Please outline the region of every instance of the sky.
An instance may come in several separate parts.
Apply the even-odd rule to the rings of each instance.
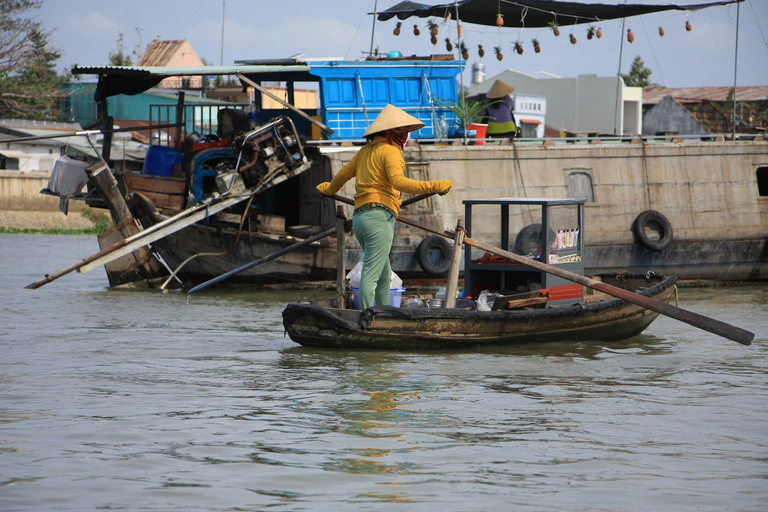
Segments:
[[[309,58],[361,59],[370,50],[373,30],[373,45],[384,53],[396,49],[404,55],[446,54],[445,38],[458,39],[455,20],[441,26],[438,46],[431,45],[425,18],[405,19],[399,37],[392,34],[397,20],[373,23],[372,11],[390,8],[397,0],[45,0],[36,15],[46,29],[52,30],[51,44],[62,52],[59,69],[68,70],[74,65],[89,66],[108,65],[109,53],[116,50],[119,33],[123,33],[125,53],[143,50],[154,39],[188,39],[198,54],[212,65],[231,65],[237,60],[286,58],[300,53]],[[464,38],[471,52],[463,82],[470,85],[472,63],[483,62],[487,79],[510,68],[537,76],[573,77],[584,74],[613,77],[620,70],[626,75],[634,58],[639,55],[651,72],[650,81],[669,87],[732,86],[734,82],[737,6],[732,5],[705,9],[690,13],[673,11],[626,19],[623,33],[621,20],[600,23],[604,37],[586,40],[587,25],[563,26],[558,38],[548,28],[502,28],[464,24]],[[768,0],[747,0],[740,4],[737,75],[737,85],[768,85]],[[628,0],[638,4],[675,3],[679,5],[699,4],[708,0]],[[520,56],[511,49],[517,39],[524,43],[524,53]],[[540,39],[542,51],[536,55],[530,42],[534,38]],[[504,59],[498,62],[492,50],[500,45]],[[626,41],[626,30],[631,28],[636,38],[631,44]],[[572,46],[567,35],[573,31],[578,43]],[[478,57],[477,45],[485,46],[485,57]],[[429,6],[445,2],[437,0],[421,0]],[[413,35],[413,24],[419,24],[420,36]],[[622,3],[622,0],[601,0],[601,3]],[[664,27],[665,37],[659,37],[658,27]],[[685,31],[686,21],[691,23],[692,31]]]

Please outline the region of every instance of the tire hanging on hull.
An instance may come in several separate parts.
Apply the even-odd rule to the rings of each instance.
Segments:
[[[632,229],[637,241],[649,250],[658,252],[663,250],[669,246],[673,239],[673,230],[670,221],[660,212],[653,210],[647,210],[638,215],[633,224]]]
[[[446,238],[436,235],[431,235],[422,240],[416,251],[417,260],[424,271],[433,276],[441,276],[446,274],[451,268],[453,248]]]

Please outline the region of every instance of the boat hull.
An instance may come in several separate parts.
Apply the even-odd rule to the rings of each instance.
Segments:
[[[235,247],[238,232],[234,229],[218,229],[197,225],[193,225],[156,242],[153,247],[186,286],[199,284],[244,266],[296,243],[298,239],[285,235],[271,235],[256,233],[243,233]],[[266,285],[312,281],[328,281],[335,280],[336,244],[328,238],[301,247],[280,257],[238,273],[229,283],[237,285]]]
[[[485,311],[454,309],[403,309],[386,306],[369,308],[363,312],[321,307],[311,304],[289,304],[283,312],[283,321],[286,331],[293,341],[306,347],[405,350],[444,349],[564,341],[614,341],[634,337],[642,332],[658,317],[657,313],[619,299],[611,299],[591,304],[513,311]],[[668,277],[637,293],[667,303],[674,297],[676,277]]]

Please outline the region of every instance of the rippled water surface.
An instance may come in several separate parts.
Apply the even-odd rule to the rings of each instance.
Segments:
[[[68,275],[35,291],[22,287],[99,250],[93,237],[0,235],[0,510],[318,510],[737,511],[768,510],[768,287],[680,289],[680,306],[757,332],[756,342],[749,348],[667,318],[659,318],[643,335],[620,343],[551,344],[457,352],[405,352],[338,351],[301,348],[282,335],[281,312],[286,303],[310,293],[207,291],[191,296],[176,292],[108,290],[104,270]]]

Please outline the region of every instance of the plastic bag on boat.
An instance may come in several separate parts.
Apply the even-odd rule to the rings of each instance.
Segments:
[[[359,261],[349,272],[346,277],[349,281],[351,286],[356,288],[360,288],[360,282],[363,265],[363,261]],[[392,270],[391,276],[390,289],[398,289],[402,288],[402,279]]]
[[[491,311],[495,301],[495,300],[502,295],[496,292],[491,292],[487,290],[483,290],[480,294],[477,300],[476,305],[476,309],[480,311]]]

